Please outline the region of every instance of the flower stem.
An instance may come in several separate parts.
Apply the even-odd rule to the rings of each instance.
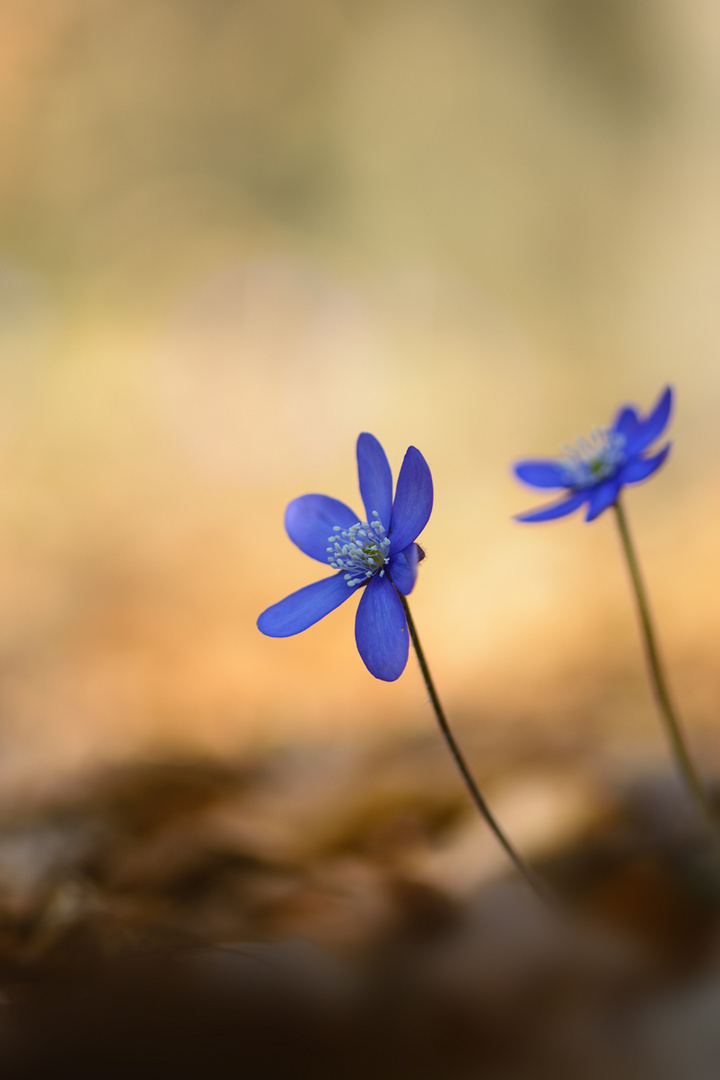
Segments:
[[[715,821],[709,801],[690,757],[675,709],[672,703],[660,657],[645,590],[623,507],[619,499],[614,505],[619,531],[633,586],[642,632],[647,663],[656,702],[679,769],[702,815],[713,834],[715,841],[719,842]]]
[[[453,735],[436,691],[409,607],[406,597],[397,590],[404,609],[411,639],[434,712],[446,743],[477,809],[516,868],[533,890],[546,902],[554,906],[556,902],[547,887],[540,881],[514,848],[490,810],[477,784]]]

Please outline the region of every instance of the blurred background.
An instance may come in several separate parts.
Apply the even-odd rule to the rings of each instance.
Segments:
[[[613,515],[521,527],[512,515],[544,501],[511,477],[514,459],[552,455],[632,402],[646,413],[667,383],[677,390],[670,462],[650,483],[629,490],[626,501],[673,686],[700,771],[720,790],[720,499],[720,9],[715,0],[0,0],[0,1000],[2,1077],[139,1075],[159,1046],[176,1052],[166,1075],[208,1077],[208,1054],[223,1044],[236,1065],[288,1053],[279,1075],[293,1075],[313,1044],[328,1051],[328,1072],[308,1066],[308,1075],[382,1077],[717,1077],[720,932],[718,859],[682,793],[652,703]],[[283,533],[284,507],[301,493],[324,492],[359,509],[354,443],[362,430],[379,437],[397,474],[407,446],[419,447],[434,473],[435,505],[412,607],[442,699],[491,806],[518,848],[583,921],[579,937],[549,922],[472,809],[440,738],[414,659],[396,684],[374,681],[355,652],[353,600],[295,639],[265,639],[254,625],[261,610],[324,574]],[[331,1035],[341,994],[329,957],[367,972],[365,1034],[339,1050]],[[158,969],[117,994],[105,981],[153,955]],[[197,1027],[197,1071],[186,1070],[183,1038]],[[392,1034],[401,1067],[373,1060]],[[96,1042],[100,1059],[84,1071],[76,1062]],[[132,1067],[110,1052],[139,1047]],[[212,970],[189,969],[204,947]],[[278,1024],[277,1000],[285,1001],[291,1027]]]
[[[261,637],[254,622],[261,609],[323,573],[284,536],[283,508],[295,495],[318,490],[359,507],[353,445],[360,430],[380,437],[396,473],[407,445],[419,446],[433,470],[437,497],[413,608],[443,699],[469,737],[521,748],[532,731],[609,753],[614,761],[668,762],[645,682],[635,617],[611,517],[522,528],[510,516],[543,500],[511,479],[512,459],[553,453],[633,400],[646,411],[668,381],[677,389],[673,456],[651,485],[631,491],[628,505],[676,690],[697,748],[712,757],[719,696],[720,545],[720,316],[720,13],[710,0],[106,0],[1,0],[0,25],[0,782],[6,796],[39,790],[101,764],[173,753],[232,756],[312,743],[353,744],[431,730],[434,723],[415,665],[393,686],[373,681],[354,650],[352,602],[300,637],[279,642]]]

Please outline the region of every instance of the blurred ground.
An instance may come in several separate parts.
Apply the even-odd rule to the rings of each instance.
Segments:
[[[83,789],[45,804],[29,804],[0,820],[0,1067],[7,1078],[169,1076],[216,1079],[228,1076],[389,1077],[638,1077],[703,1080],[720,1068],[716,1015],[720,983],[720,860],[670,775],[651,774],[621,783],[606,758],[578,755],[542,739],[527,747],[525,761],[486,760],[479,771],[496,812],[520,849],[567,904],[567,914],[548,910],[522,882],[512,879],[503,856],[473,814],[437,738],[427,737],[349,755],[336,746],[281,753],[238,765],[186,760],[147,763],[89,778]]]

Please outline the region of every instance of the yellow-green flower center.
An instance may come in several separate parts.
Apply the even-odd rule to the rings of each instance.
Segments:
[[[385,567],[389,560],[390,541],[380,520],[377,511],[373,511],[371,522],[358,522],[347,530],[342,530],[340,526],[335,526],[333,533],[328,539],[328,563],[335,569],[345,571],[344,576],[349,587],[360,585],[379,572],[381,576],[385,573]]]

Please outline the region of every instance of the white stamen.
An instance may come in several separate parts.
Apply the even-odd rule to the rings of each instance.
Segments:
[[[374,520],[370,523],[366,522],[358,522],[345,531],[339,526],[333,526],[333,532],[340,535],[331,535],[328,539],[328,562],[334,569],[347,571],[343,576],[349,587],[353,587],[363,584],[378,572],[383,577],[389,558],[390,541],[381,522],[377,511],[373,511],[371,516]]]
[[[568,485],[580,489],[591,486],[612,475],[625,460],[625,436],[612,429],[595,428],[589,438],[579,438],[574,445],[565,447],[560,462],[568,476]]]

